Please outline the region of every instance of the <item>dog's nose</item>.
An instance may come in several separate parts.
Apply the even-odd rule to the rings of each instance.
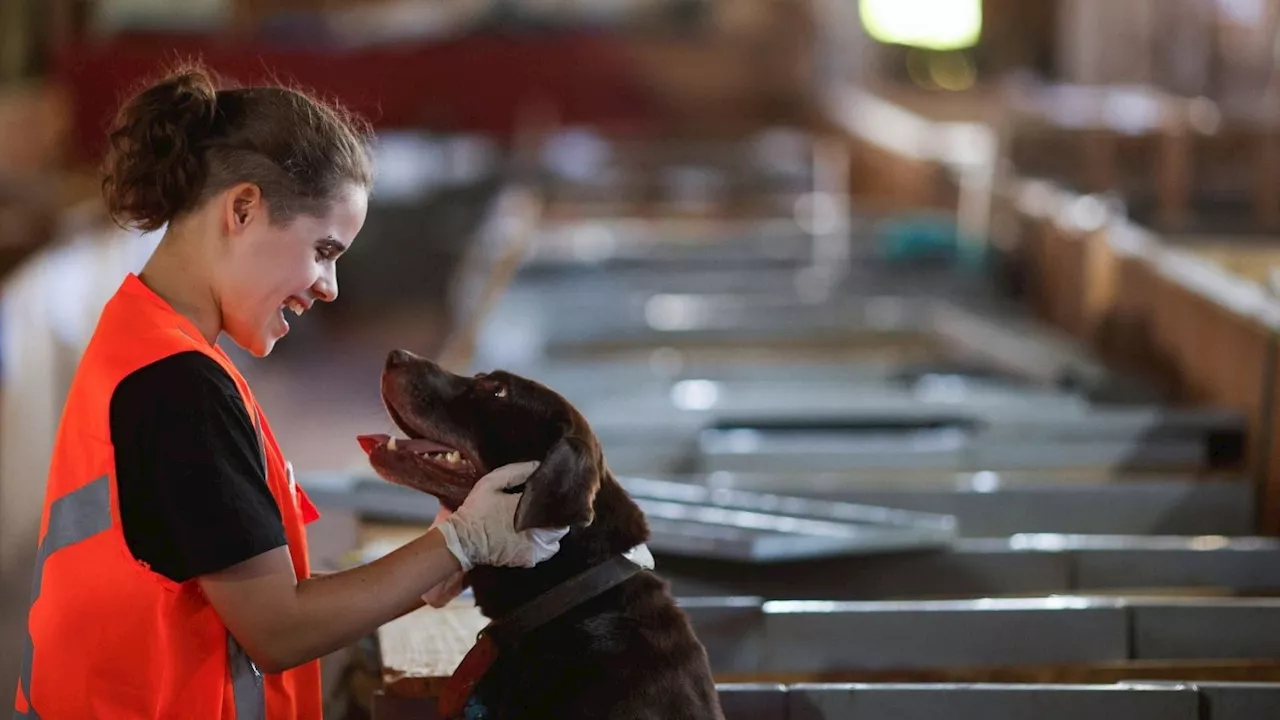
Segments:
[[[386,367],[390,369],[411,364],[420,359],[418,356],[406,350],[398,349],[390,352],[387,358]]]

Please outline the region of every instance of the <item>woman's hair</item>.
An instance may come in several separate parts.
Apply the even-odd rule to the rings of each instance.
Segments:
[[[119,111],[109,137],[102,188],[108,210],[117,223],[151,232],[199,206],[208,198],[242,181],[256,184],[262,191],[272,224],[285,225],[301,214],[324,216],[328,204],[347,183],[369,188],[372,182],[372,164],[368,148],[372,133],[367,124],[335,103],[326,103],[297,90],[279,86],[218,89],[214,75],[200,65],[184,65],[131,98]]]

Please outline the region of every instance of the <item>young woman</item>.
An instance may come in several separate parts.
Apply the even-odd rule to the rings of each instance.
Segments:
[[[367,128],[340,108],[284,87],[217,89],[207,71],[189,66],[137,94],[119,111],[102,182],[107,205],[118,222],[166,234],[141,273],[128,276],[106,306],[71,385],[50,468],[22,669],[15,704],[17,715],[56,720],[75,718],[321,718],[320,658],[429,600],[448,600],[461,569],[478,563],[529,567],[557,553],[565,529],[514,532],[515,496],[500,489],[523,481],[536,464],[502,467],[482,480],[456,514],[443,514],[424,536],[370,564],[323,577],[310,576],[305,526],[318,515],[294,477],[248,384],[215,342],[223,334],[256,356],[265,356],[288,331],[287,313],[303,314],[316,302],[338,297],[335,264],[364,225],[371,175]]]

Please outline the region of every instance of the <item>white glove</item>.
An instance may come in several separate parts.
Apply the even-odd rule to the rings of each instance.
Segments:
[[[466,576],[466,572],[460,570],[421,596],[425,603],[435,608],[442,608],[446,606],[460,595],[463,589]],[[453,514],[442,505],[430,528],[436,528]]]
[[[479,480],[459,509],[441,521],[437,527],[445,539],[448,548],[461,564],[464,573],[478,565],[487,565],[530,568],[555,555],[559,550],[559,542],[568,532],[570,528],[532,529],[517,533],[514,529],[514,517],[521,495],[502,492],[503,488],[521,485],[537,468],[540,463],[531,461],[500,467]]]

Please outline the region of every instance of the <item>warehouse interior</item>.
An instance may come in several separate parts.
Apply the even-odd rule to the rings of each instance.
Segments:
[[[105,302],[147,259],[164,233],[122,229],[104,212],[99,174],[108,121],[124,95],[177,59],[196,58],[242,84],[284,81],[343,102],[376,128],[376,179],[360,240],[338,264],[341,298],[310,310],[267,358],[228,344],[321,518],[308,528],[313,567],[329,572],[372,560],[426,531],[440,506],[434,497],[378,478],[355,437],[392,428],[378,385],[388,351],[405,348],[465,376],[501,368],[554,388],[589,420],[613,473],[649,519],[649,550],[704,645],[729,720],[1094,718],[1260,720],[1280,706],[1280,26],[1279,0],[184,0],[6,0],[0,7],[0,647],[0,681],[12,688],[19,675],[50,456],[72,376]],[[436,718],[436,699],[487,619],[465,593],[447,607],[415,610],[324,661],[326,718]]]

